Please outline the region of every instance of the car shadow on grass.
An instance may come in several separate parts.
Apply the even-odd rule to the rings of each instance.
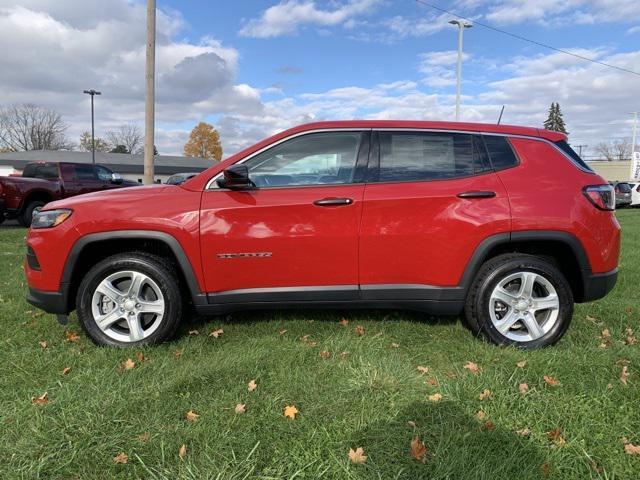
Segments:
[[[363,478],[450,479],[538,479],[552,473],[553,469],[546,461],[546,455],[529,437],[518,434],[515,430],[526,428],[522,426],[513,429],[493,422],[488,414],[481,420],[463,409],[461,404],[445,399],[438,402],[415,402],[402,409],[390,419],[370,423],[352,436],[351,448],[363,447],[368,459],[364,465],[351,466],[350,471]],[[410,454],[412,439],[416,437],[426,445],[427,452],[422,463]]]

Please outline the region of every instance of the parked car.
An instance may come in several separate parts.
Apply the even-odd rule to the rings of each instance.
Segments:
[[[496,343],[535,349],[558,341],[569,326],[575,302],[587,302],[606,296],[617,280],[621,230],[614,214],[615,200],[612,186],[592,171],[568,145],[564,134],[532,128],[484,124],[402,121],[345,121],[313,123],[287,130],[228,158],[178,187],[153,186],[98,193],[51,203],[36,214],[27,238],[26,276],[29,284],[28,302],[58,316],[62,324],[74,308],[84,329],[97,345],[134,346],[163,342],[175,333],[187,308],[206,315],[250,309],[317,307],[407,308],[434,314],[463,314],[471,330]]]
[[[632,192],[632,196],[631,194],[632,199],[631,204],[632,207],[639,207],[640,205],[640,182],[635,182],[628,184],[631,186]]]
[[[171,176],[167,179],[166,184],[173,185],[180,185],[187,181],[188,180],[196,176],[198,173],[193,172],[190,172],[186,173],[177,173]]]
[[[616,208],[621,208],[626,207],[631,205],[632,199],[632,189],[630,184],[626,182],[610,182],[614,188],[615,194],[615,200]]]
[[[118,174],[101,165],[92,165],[73,163],[35,162],[26,164],[21,176],[0,177],[0,224],[7,218],[15,218],[24,226],[30,226],[33,212],[52,201],[90,192],[139,185],[135,182],[126,181]]]

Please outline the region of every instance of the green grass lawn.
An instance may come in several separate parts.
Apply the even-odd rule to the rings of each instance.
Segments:
[[[435,319],[408,312],[346,311],[242,313],[230,318],[186,321],[175,342],[138,351],[97,348],[81,332],[74,315],[65,329],[53,317],[36,312],[24,301],[25,285],[21,268],[24,251],[22,229],[0,228],[0,478],[229,478],[405,478],[409,479],[640,478],[640,455],[626,455],[622,438],[640,446],[640,344],[625,345],[628,327],[640,338],[640,210],[618,212],[624,231],[620,278],[614,292],[601,302],[577,306],[572,326],[560,344],[541,351],[527,352],[493,346],[473,338],[457,319]],[[410,442],[416,435],[427,447],[424,464],[409,456]],[[347,456],[350,448],[362,447],[367,458],[364,464],[351,464]],[[282,416],[286,405],[295,405],[299,411],[295,421]],[[608,328],[612,345],[601,349],[601,331]],[[35,405],[31,398],[48,392],[48,404]],[[462,367],[470,360],[482,369],[477,375]],[[630,372],[626,386],[619,380],[624,364]],[[128,456],[127,464],[117,464],[113,459],[122,452]],[[189,409],[200,415],[194,423],[184,419]],[[130,357],[136,368],[122,371],[121,364]],[[547,374],[561,383],[553,388],[542,379]],[[209,337],[209,332],[222,327],[225,333],[218,338]],[[233,412],[237,403],[246,404],[246,414]],[[563,430],[555,441],[546,433],[558,428]],[[246,383],[255,379],[258,389],[249,393]],[[68,341],[66,331],[79,333],[77,341]],[[443,395],[439,403],[427,400],[435,392]],[[485,388],[492,392],[488,399],[478,399]],[[518,385],[528,383],[528,393],[520,394]],[[430,367],[426,375],[415,369],[418,365]],[[186,455],[179,457],[180,446],[187,445]],[[358,325],[364,327],[364,336],[354,332]],[[526,360],[524,369],[515,365]]]

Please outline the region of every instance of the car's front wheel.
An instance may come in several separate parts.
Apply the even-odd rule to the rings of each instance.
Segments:
[[[171,270],[171,266],[162,258],[141,252],[114,255],[105,259],[94,266],[85,276],[80,285],[77,295],[77,314],[83,328],[96,344],[120,347],[135,346],[159,343],[171,338],[177,329],[182,315],[182,300],[179,286]]]
[[[469,293],[465,309],[467,321],[474,332],[481,334],[493,343],[513,345],[525,348],[537,348],[554,344],[562,337],[569,325],[573,312],[573,296],[570,286],[561,271],[552,263],[543,258],[521,254],[508,254],[495,257],[484,264],[476,276]]]

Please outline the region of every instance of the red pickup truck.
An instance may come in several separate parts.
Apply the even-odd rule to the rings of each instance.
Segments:
[[[21,176],[0,177],[0,224],[6,219],[16,218],[21,225],[28,227],[31,223],[33,211],[52,201],[96,191],[140,185],[136,182],[123,180],[120,175],[101,165],[91,165],[74,163],[36,162],[26,165]]]

